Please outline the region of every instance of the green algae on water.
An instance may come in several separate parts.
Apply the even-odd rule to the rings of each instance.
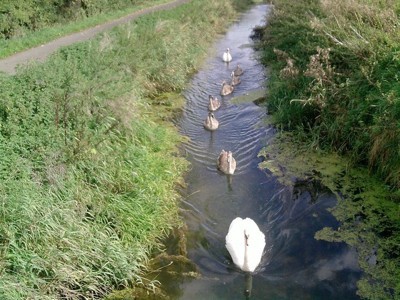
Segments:
[[[231,103],[238,104],[244,103],[253,102],[257,103],[265,99],[266,90],[264,89],[254,89],[256,90],[251,90],[246,93],[245,94],[234,97],[231,100],[230,99]]]
[[[281,135],[259,153],[266,159],[260,164],[260,168],[267,169],[282,183],[286,185],[292,184],[292,178],[319,180],[335,194],[338,200],[337,205],[330,210],[340,223],[340,227],[336,230],[327,226],[316,233],[314,238],[332,242],[344,242],[356,249],[359,255],[358,260],[360,266],[364,272],[363,277],[359,280],[357,293],[363,298],[374,299],[400,299],[400,207],[399,202],[394,193],[384,184],[375,177],[370,175],[367,169],[352,166],[348,160],[333,153],[327,153],[317,149],[306,149],[294,141],[290,134],[286,133]]]

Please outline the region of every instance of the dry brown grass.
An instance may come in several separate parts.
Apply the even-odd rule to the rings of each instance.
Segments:
[[[396,12],[396,1],[392,0],[382,1],[382,5],[378,1],[362,0],[346,0],[336,1],[322,0],[321,5],[327,16],[326,20],[314,18],[312,21],[314,28],[318,28],[324,31],[336,44],[354,49],[363,48],[377,39],[385,39],[386,36],[391,39],[399,39],[398,33],[400,24]]]

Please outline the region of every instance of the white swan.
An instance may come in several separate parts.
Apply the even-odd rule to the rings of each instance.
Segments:
[[[237,217],[231,222],[228,233],[226,237],[226,247],[230,254],[235,265],[239,267],[242,270],[248,272],[254,272],[261,260],[265,245],[265,235],[260,230],[255,222],[249,218],[244,219]]]
[[[232,61],[232,57],[230,53],[230,49],[228,47],[224,53],[223,52],[223,56],[222,58],[224,62],[228,62]]]

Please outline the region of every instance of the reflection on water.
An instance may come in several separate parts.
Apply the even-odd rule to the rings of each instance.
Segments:
[[[269,10],[268,5],[259,5],[244,14],[239,22],[235,23],[216,45],[215,57],[209,58],[204,68],[193,79],[185,94],[187,104],[179,125],[181,133],[191,138],[185,146],[185,150],[192,167],[186,178],[188,186],[183,207],[183,215],[188,226],[188,256],[197,265],[202,276],[198,279],[184,280],[169,291],[172,299],[245,299],[245,289],[249,284],[249,277],[234,266],[225,247],[225,238],[231,221],[237,216],[253,218],[266,236],[265,254],[255,274],[250,278],[252,282],[251,299],[359,299],[355,294],[355,283],[359,276],[355,252],[342,244],[314,240],[314,233],[325,226],[338,227],[337,222],[326,209],[335,205],[336,198],[331,193],[318,186],[302,183],[289,187],[281,185],[268,171],[263,171],[258,168],[259,159],[256,155],[274,134],[274,129],[262,123],[266,115],[265,108],[249,103],[234,104],[229,100],[234,96],[245,95],[248,91],[263,89],[267,78],[264,67],[257,61],[256,52],[248,46],[251,42],[249,37],[254,26],[261,24]],[[215,132],[206,131],[202,124],[207,115],[208,95],[219,96],[222,80],[229,80],[231,72],[238,64],[245,70],[241,84],[237,86],[233,94],[222,98],[222,107],[214,113],[221,125]],[[232,151],[238,165],[235,174],[229,177],[216,170],[216,160],[222,149]],[[228,65],[222,62],[222,54],[229,46],[234,60]]]

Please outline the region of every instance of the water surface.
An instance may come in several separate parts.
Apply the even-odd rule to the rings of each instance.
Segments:
[[[185,92],[186,106],[179,124],[181,133],[191,138],[184,148],[192,167],[186,178],[188,186],[182,208],[184,218],[188,226],[188,256],[199,268],[201,278],[172,283],[175,288],[169,292],[172,299],[245,299],[244,292],[247,275],[234,266],[225,247],[225,238],[231,221],[237,216],[252,218],[266,235],[265,253],[259,267],[253,275],[251,299],[357,299],[355,284],[360,275],[355,252],[344,244],[314,240],[314,233],[325,226],[338,227],[337,222],[327,209],[335,205],[337,198],[328,190],[315,184],[295,183],[291,186],[284,186],[267,170],[261,170],[257,167],[261,160],[257,155],[275,134],[274,128],[265,124],[265,118],[268,118],[265,108],[252,103],[235,104],[231,98],[265,87],[265,83],[268,79],[265,68],[261,65],[253,48],[250,36],[254,27],[262,24],[271,7],[259,4],[243,15],[216,44],[212,56],[207,60],[203,69],[196,74]],[[238,63],[245,70],[241,83],[230,96],[222,97],[222,106],[215,114],[220,123],[219,129],[214,132],[205,131],[202,124],[207,115],[208,95],[219,95],[222,80],[229,80],[231,72]],[[217,171],[216,161],[221,149],[232,150],[238,166],[234,175],[229,177]],[[234,59],[230,64],[225,64],[220,57],[228,46]]]

